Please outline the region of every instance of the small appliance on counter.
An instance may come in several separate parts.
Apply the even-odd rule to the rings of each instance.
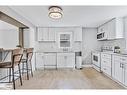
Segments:
[[[115,46],[114,49],[114,53],[120,53],[120,47],[119,46]]]

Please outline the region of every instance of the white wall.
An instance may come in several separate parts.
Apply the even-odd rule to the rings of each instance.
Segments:
[[[18,41],[19,39],[18,34],[18,30],[14,29],[10,29],[12,30],[0,30],[0,47],[5,49],[9,49],[16,48],[16,45],[18,45]]]
[[[91,56],[91,52],[96,50],[100,50],[101,43],[98,41],[97,40],[97,35],[96,37],[97,33],[97,29],[95,28],[83,28],[83,40],[82,47],[83,45],[82,50],[83,55],[82,53],[83,58],[82,56],[83,61],[83,65],[90,65],[92,63]]]

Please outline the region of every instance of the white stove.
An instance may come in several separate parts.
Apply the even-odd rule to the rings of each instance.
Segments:
[[[101,70],[101,57],[100,59],[101,55],[100,56],[101,52],[97,51],[93,51],[95,52],[92,52],[92,64],[94,65],[92,65],[94,69],[95,69],[100,72]]]

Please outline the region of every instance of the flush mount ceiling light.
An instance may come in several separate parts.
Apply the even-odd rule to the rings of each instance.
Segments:
[[[57,6],[53,6],[49,7],[49,17],[54,19],[58,19],[62,18],[63,15],[63,11],[61,7]]]

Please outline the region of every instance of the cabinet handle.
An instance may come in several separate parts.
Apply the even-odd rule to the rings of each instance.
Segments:
[[[122,68],[124,68],[124,64],[122,64]]]
[[[67,56],[64,56],[65,59],[67,59]]]
[[[121,60],[125,61],[125,59],[121,58]]]
[[[121,67],[121,62],[120,64],[120,69]]]
[[[106,61],[103,62],[106,63]]]
[[[121,62],[120,64],[120,68],[123,68],[123,64]]]

